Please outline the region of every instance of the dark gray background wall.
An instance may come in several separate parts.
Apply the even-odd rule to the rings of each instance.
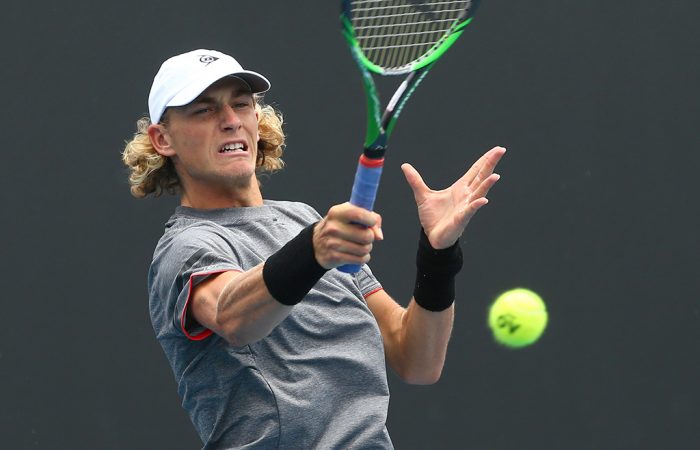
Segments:
[[[431,387],[405,386],[391,374],[392,399],[388,426],[398,449],[697,449],[700,363],[697,182],[700,57],[698,50],[700,4],[689,0],[650,1],[484,0],[476,20],[459,43],[436,67],[405,110],[394,136],[376,208],[384,215],[386,240],[375,249],[372,266],[390,293],[404,302],[410,297],[417,226],[412,198],[398,166],[407,160],[420,169],[430,186],[444,187],[490,146],[505,145],[509,150],[499,170],[503,177],[464,237],[466,265],[458,280],[458,317],[442,381]],[[179,403],[172,374],[154,338],[148,317],[145,278],[151,252],[177,199],[135,200],[130,197],[119,154],[138,117],[146,113],[148,88],[163,58],[200,47],[222,49],[273,80],[267,100],[284,111],[288,129],[287,169],[265,181],[264,194],[271,198],[304,200],[322,211],[347,199],[365,123],[360,80],[337,29],[337,2],[243,1],[228,2],[138,1],[48,3],[32,1],[6,3],[0,22],[2,64],[1,155],[2,253],[0,272],[3,287],[0,338],[0,447],[10,449],[198,449],[199,442]],[[537,346],[511,352],[494,344],[485,325],[486,308],[499,291],[522,285],[538,291],[548,304],[552,323]]]

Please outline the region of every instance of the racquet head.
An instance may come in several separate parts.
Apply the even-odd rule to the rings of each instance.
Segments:
[[[372,72],[384,75],[396,75],[405,74],[417,70],[434,62],[455,42],[471,19],[478,4],[478,0],[343,0],[341,15],[345,35],[358,61]]]

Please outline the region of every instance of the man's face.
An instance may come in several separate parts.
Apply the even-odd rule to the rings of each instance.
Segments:
[[[186,190],[220,188],[226,189],[231,187],[244,188],[249,187],[255,175],[258,135],[258,120],[254,99],[247,84],[238,78],[227,77],[213,84],[191,103],[186,106],[169,108],[166,121],[167,135],[176,169]]]

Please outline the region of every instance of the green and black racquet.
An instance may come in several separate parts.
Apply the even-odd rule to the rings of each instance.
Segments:
[[[356,62],[362,73],[367,103],[367,126],[363,152],[359,162],[352,190],[350,203],[372,211],[381,175],[388,138],[406,102],[434,64],[455,42],[472,19],[479,0],[342,0],[341,5],[341,16],[342,30]],[[380,75],[407,75],[392,97],[382,115],[380,115],[380,104],[372,73]],[[359,271],[360,265],[350,264],[338,267],[342,272],[353,273]]]

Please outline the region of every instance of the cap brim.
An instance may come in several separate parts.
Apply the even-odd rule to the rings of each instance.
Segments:
[[[186,105],[198,97],[201,93],[218,80],[229,76],[239,78],[247,83],[250,88],[252,93],[263,93],[270,89],[270,82],[263,76],[256,72],[245,70],[235,72],[225,71],[214,72],[210,73],[209,76],[201,78],[186,87],[174,96],[165,106],[166,107]]]

